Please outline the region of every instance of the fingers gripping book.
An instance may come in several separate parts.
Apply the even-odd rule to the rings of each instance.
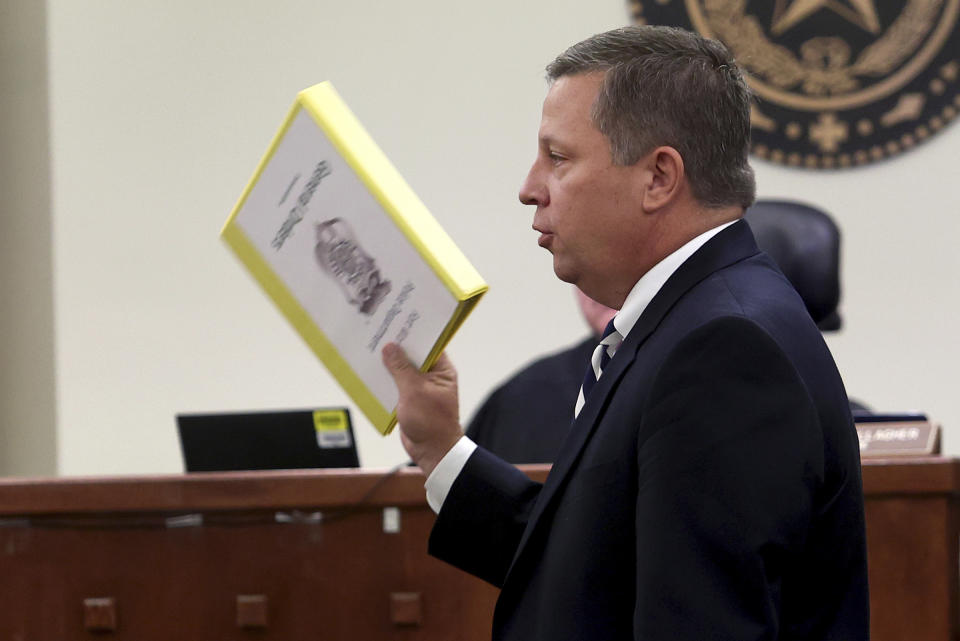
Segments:
[[[387,342],[399,342],[422,371],[430,368],[488,286],[362,127],[328,81],[302,90],[221,231],[221,236],[309,346],[380,433],[389,434],[396,422],[397,389],[381,361],[380,350]]]

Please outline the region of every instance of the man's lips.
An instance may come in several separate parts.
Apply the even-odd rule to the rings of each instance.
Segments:
[[[551,245],[554,234],[550,231],[539,226],[535,224],[533,226],[534,231],[540,232],[540,236],[538,240],[538,245],[549,249],[549,243]]]

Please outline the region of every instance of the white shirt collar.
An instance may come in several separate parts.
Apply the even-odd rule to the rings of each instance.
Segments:
[[[659,262],[640,278],[627,296],[620,310],[614,318],[614,326],[621,337],[626,337],[650,302],[674,272],[692,255],[714,236],[737,221],[735,220],[715,227],[695,237]]]

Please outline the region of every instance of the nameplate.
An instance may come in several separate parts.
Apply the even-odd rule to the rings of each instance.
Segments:
[[[858,420],[855,424],[859,440],[861,458],[877,458],[907,456],[926,456],[940,453],[940,428],[926,420],[915,421],[863,422]]]

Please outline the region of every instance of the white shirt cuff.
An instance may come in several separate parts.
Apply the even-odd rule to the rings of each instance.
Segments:
[[[438,514],[454,482],[477,446],[473,441],[464,435],[456,443],[439,462],[425,482],[426,496],[428,504],[434,512]]]

